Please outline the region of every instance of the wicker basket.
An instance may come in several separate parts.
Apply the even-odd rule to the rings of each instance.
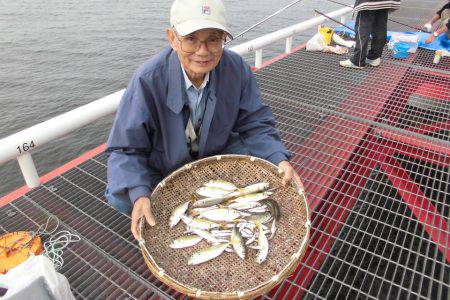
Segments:
[[[242,155],[221,155],[202,159],[186,165],[173,172],[156,187],[152,195],[152,210],[157,222],[153,228],[142,219],[140,221],[140,246],[145,260],[152,273],[164,283],[181,292],[190,296],[205,299],[227,299],[252,298],[267,292],[292,273],[303,256],[308,243],[310,227],[310,214],[304,191],[292,180],[291,185],[277,189],[271,198],[278,202],[282,215],[277,225],[278,229],[273,239],[269,241],[270,248],[267,260],[260,265],[255,262],[256,250],[248,250],[245,260],[240,259],[235,253],[224,253],[218,257],[202,264],[191,266],[187,265],[188,258],[195,252],[207,246],[206,240],[192,247],[181,249],[173,249],[168,246],[176,238],[183,234],[185,227],[179,224],[171,229],[169,225],[169,217],[174,208],[189,199],[196,189],[210,179],[222,179],[232,182],[241,187],[262,181],[269,182],[272,187],[280,185],[281,176],[277,167],[269,162],[258,158]]]

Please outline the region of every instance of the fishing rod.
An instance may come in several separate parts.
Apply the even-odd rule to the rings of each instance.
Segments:
[[[354,32],[355,32],[355,30],[346,25],[339,21],[335,19],[330,17],[323,13],[317,10],[313,10],[317,13],[337,23]]]
[[[421,32],[425,32],[424,30],[407,24],[401,22],[388,18],[388,20],[394,23],[405,26],[405,27],[409,27],[409,28],[417,30]],[[354,7],[343,3],[333,0],[327,0],[327,1],[344,6],[352,8]]]
[[[282,12],[288,8],[303,0],[296,0],[284,7],[279,10],[271,15],[267,17],[243,31],[234,37],[233,38],[233,39],[226,42],[225,44],[226,44],[242,36],[247,32],[251,30],[259,25],[273,17]]]

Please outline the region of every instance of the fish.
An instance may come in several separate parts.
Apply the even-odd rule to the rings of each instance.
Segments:
[[[204,208],[217,205],[222,203],[226,201],[228,199],[224,196],[220,196],[222,197],[211,197],[207,198],[199,199],[194,202],[193,201],[192,207],[197,208]]]
[[[256,262],[260,264],[266,260],[268,253],[269,247],[269,243],[267,238],[263,231],[260,222],[258,226],[259,228],[258,240],[258,244],[259,250],[256,258]]]
[[[252,234],[254,235],[247,239],[247,241],[245,243],[245,245],[249,245],[255,241],[258,236],[257,234]]]
[[[200,216],[202,216],[211,221],[220,222],[231,222],[238,218],[242,216],[242,215],[239,211],[231,209],[223,208],[217,208],[219,209],[208,210],[201,213],[200,212]]]
[[[243,196],[249,194],[251,194],[261,192],[269,188],[269,183],[265,182],[260,182],[262,183],[258,183],[250,185],[244,188],[243,188],[231,193],[230,196],[232,195]]]
[[[177,249],[189,247],[193,246],[199,243],[203,238],[197,235],[189,235],[185,236],[182,236],[174,240],[169,246],[170,247],[174,249]]]
[[[228,205],[228,208],[233,209],[240,210],[244,210],[251,209],[262,205],[260,203],[256,201],[253,201],[251,202],[244,203],[246,202],[240,202],[232,203]]]
[[[265,199],[260,202],[265,205],[269,208],[269,210],[276,221],[280,221],[279,220],[281,216],[281,211],[278,204],[275,200],[271,199]]]
[[[238,223],[237,224],[238,227],[243,228],[248,228],[252,231],[256,228],[256,224],[255,223],[244,220]]]
[[[211,233],[214,237],[218,238],[231,236],[231,231],[227,230],[222,230],[218,231],[211,231]]]
[[[260,250],[263,248],[261,246],[255,245],[249,245],[247,246],[249,249]]]
[[[204,187],[204,186],[197,189],[196,192],[198,195],[207,198],[212,198],[223,197],[231,193],[230,192],[230,191],[215,187]]]
[[[245,227],[241,229],[242,234],[244,234],[248,236],[252,236],[254,234],[252,230],[246,227]]]
[[[219,241],[214,235],[207,231],[202,229],[196,228],[192,228],[192,230],[193,232],[207,241],[213,244],[215,244],[219,243]]]
[[[246,210],[250,213],[263,213],[268,211],[268,210],[267,206],[263,205],[256,207]]]
[[[215,258],[221,255],[225,250],[228,247],[229,243],[223,243],[221,244],[216,244],[209,247],[201,250],[195,253],[190,257],[188,261],[188,265],[197,265],[206,262]]]
[[[273,194],[273,192],[269,192],[268,191],[264,192],[247,194],[243,196],[238,197],[234,199],[230,200],[231,204],[236,203],[246,203],[255,201],[259,201],[263,200],[267,198],[271,195]]]
[[[209,230],[213,228],[219,228],[220,226],[220,224],[207,220],[196,218],[192,218],[185,215],[182,215],[181,218],[182,221],[187,225],[192,228],[196,228],[200,229]]]
[[[247,222],[259,223],[263,224],[268,222],[272,220],[273,219],[271,214],[269,213],[271,212],[265,212],[263,213],[254,213],[251,215],[244,218],[244,220],[249,221]]]
[[[244,241],[241,234],[236,226],[232,229],[230,241],[233,247],[233,248],[237,254],[241,259],[245,259],[245,246]]]
[[[200,214],[202,212],[208,210],[219,208],[220,207],[216,205],[212,205],[214,206],[204,207],[194,208],[189,211],[189,215],[191,216],[195,216]]]
[[[275,218],[272,222],[272,224],[270,230],[271,235],[269,236],[268,240],[270,240],[274,237],[277,230],[276,223],[277,222]]]
[[[179,220],[180,222],[181,217],[187,210],[189,206],[189,201],[188,201],[181,204],[174,209],[171,215],[169,220],[170,222],[170,226],[171,228],[178,224]]]
[[[238,189],[238,187],[234,185],[234,184],[224,180],[220,180],[211,180],[205,183],[204,186],[207,187],[218,188],[229,191],[233,191]]]

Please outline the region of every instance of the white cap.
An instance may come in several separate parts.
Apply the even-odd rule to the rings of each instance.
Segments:
[[[232,37],[226,25],[225,8],[221,0],[175,0],[171,7],[170,16],[170,23],[176,30],[179,35],[184,36],[201,29],[210,28],[215,28],[226,32],[231,37]]]

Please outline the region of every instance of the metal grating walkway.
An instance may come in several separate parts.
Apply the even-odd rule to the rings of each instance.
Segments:
[[[358,71],[338,68],[339,55],[299,51],[256,72],[263,98],[273,109],[283,140],[294,155],[293,161],[303,180],[313,213],[311,242],[304,259],[292,276],[262,298],[267,299],[318,298],[449,299],[450,292],[450,58],[443,58],[438,66],[432,65],[432,52],[421,50],[406,61],[393,60],[386,50],[382,66]],[[100,154],[57,177],[0,209],[0,233],[29,229],[34,230],[52,214],[58,217],[63,228],[83,237],[83,241],[73,244],[64,254],[65,264],[61,272],[68,278],[76,298],[138,298],[142,299],[183,298],[180,294],[156,280],[149,271],[129,230],[130,219],[105,205],[103,194],[106,181],[106,156]]]

